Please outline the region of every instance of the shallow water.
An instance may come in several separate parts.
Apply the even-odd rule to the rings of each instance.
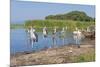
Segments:
[[[58,33],[60,32],[57,33],[55,44],[53,43],[52,36],[50,32],[49,33],[47,38],[43,38],[43,36],[42,32],[37,32],[38,36],[38,42],[35,42],[33,46],[31,45],[29,39],[28,38],[27,31],[26,33],[25,29],[11,29],[10,38],[11,36],[10,41],[10,47],[11,53],[21,52],[26,51],[30,51],[35,50],[36,51],[46,48],[60,47],[61,46],[71,44],[75,44],[75,40],[74,42],[72,35],[72,32],[66,32],[65,36],[63,37],[65,38],[61,38],[58,36],[62,35]]]

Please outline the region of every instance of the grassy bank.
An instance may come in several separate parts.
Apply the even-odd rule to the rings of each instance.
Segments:
[[[91,53],[82,54],[74,58],[73,61],[78,62],[88,62],[95,61],[95,53],[93,52],[89,52]]]
[[[36,28],[43,28],[45,26],[49,28],[52,28],[56,26],[59,28],[66,27],[67,25],[68,29],[69,30],[74,30],[76,26],[77,27],[81,29],[84,28],[82,29],[86,29],[88,26],[95,25],[95,22],[91,22],[79,21],[65,20],[30,20],[25,22],[25,27],[28,28],[28,26],[34,26]]]
[[[77,21],[67,20],[31,20],[27,21],[23,24],[11,24],[10,29],[22,29],[20,28],[24,29],[23,28],[25,29],[30,27],[28,26],[35,26],[33,27],[37,30],[35,31],[42,31],[42,28],[46,26],[50,32],[51,31],[53,30],[55,26],[59,28],[56,28],[59,30],[63,28],[61,27],[66,27],[67,25],[67,30],[71,31],[75,30],[75,27],[78,27],[80,29],[86,29],[88,26],[95,25],[95,22],[87,22],[83,21],[85,22],[81,21]]]

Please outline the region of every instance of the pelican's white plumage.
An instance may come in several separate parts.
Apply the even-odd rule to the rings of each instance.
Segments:
[[[31,28],[29,32],[30,32],[30,38],[35,40],[36,38],[35,33],[34,35],[35,29],[33,28]]]

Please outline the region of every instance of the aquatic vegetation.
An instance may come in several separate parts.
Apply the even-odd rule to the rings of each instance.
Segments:
[[[25,28],[28,28],[30,26],[34,26],[36,28],[43,28],[44,26],[48,27],[49,30],[52,30],[56,25],[60,31],[60,28],[68,26],[67,27],[69,28],[67,29],[71,31],[72,29],[72,31],[76,29],[74,28],[77,27],[80,29],[86,29],[88,26],[95,25],[95,22],[89,22],[83,21],[79,21],[65,20],[29,20],[25,22]]]

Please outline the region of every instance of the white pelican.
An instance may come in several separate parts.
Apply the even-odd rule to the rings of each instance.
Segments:
[[[63,44],[64,46],[65,38],[65,28],[63,27],[61,31],[61,37],[63,40]]]
[[[30,39],[30,43],[31,43],[33,49],[34,42],[38,42],[38,36],[35,32],[35,29],[31,27],[28,31]]]
[[[90,28],[88,26],[87,28],[87,32],[90,32]]]
[[[53,46],[56,45],[56,37],[57,29],[56,26],[53,30],[52,34]]]
[[[61,33],[64,33],[65,32],[65,28],[63,26]]]
[[[53,32],[56,33],[57,32],[57,28],[55,27]]]
[[[43,34],[44,38],[47,37],[48,31],[47,33],[47,28],[45,26],[43,29]]]
[[[82,37],[82,33],[81,32],[77,27],[75,31],[73,31],[73,37],[75,41],[78,46],[79,49],[80,47],[80,42]]]

